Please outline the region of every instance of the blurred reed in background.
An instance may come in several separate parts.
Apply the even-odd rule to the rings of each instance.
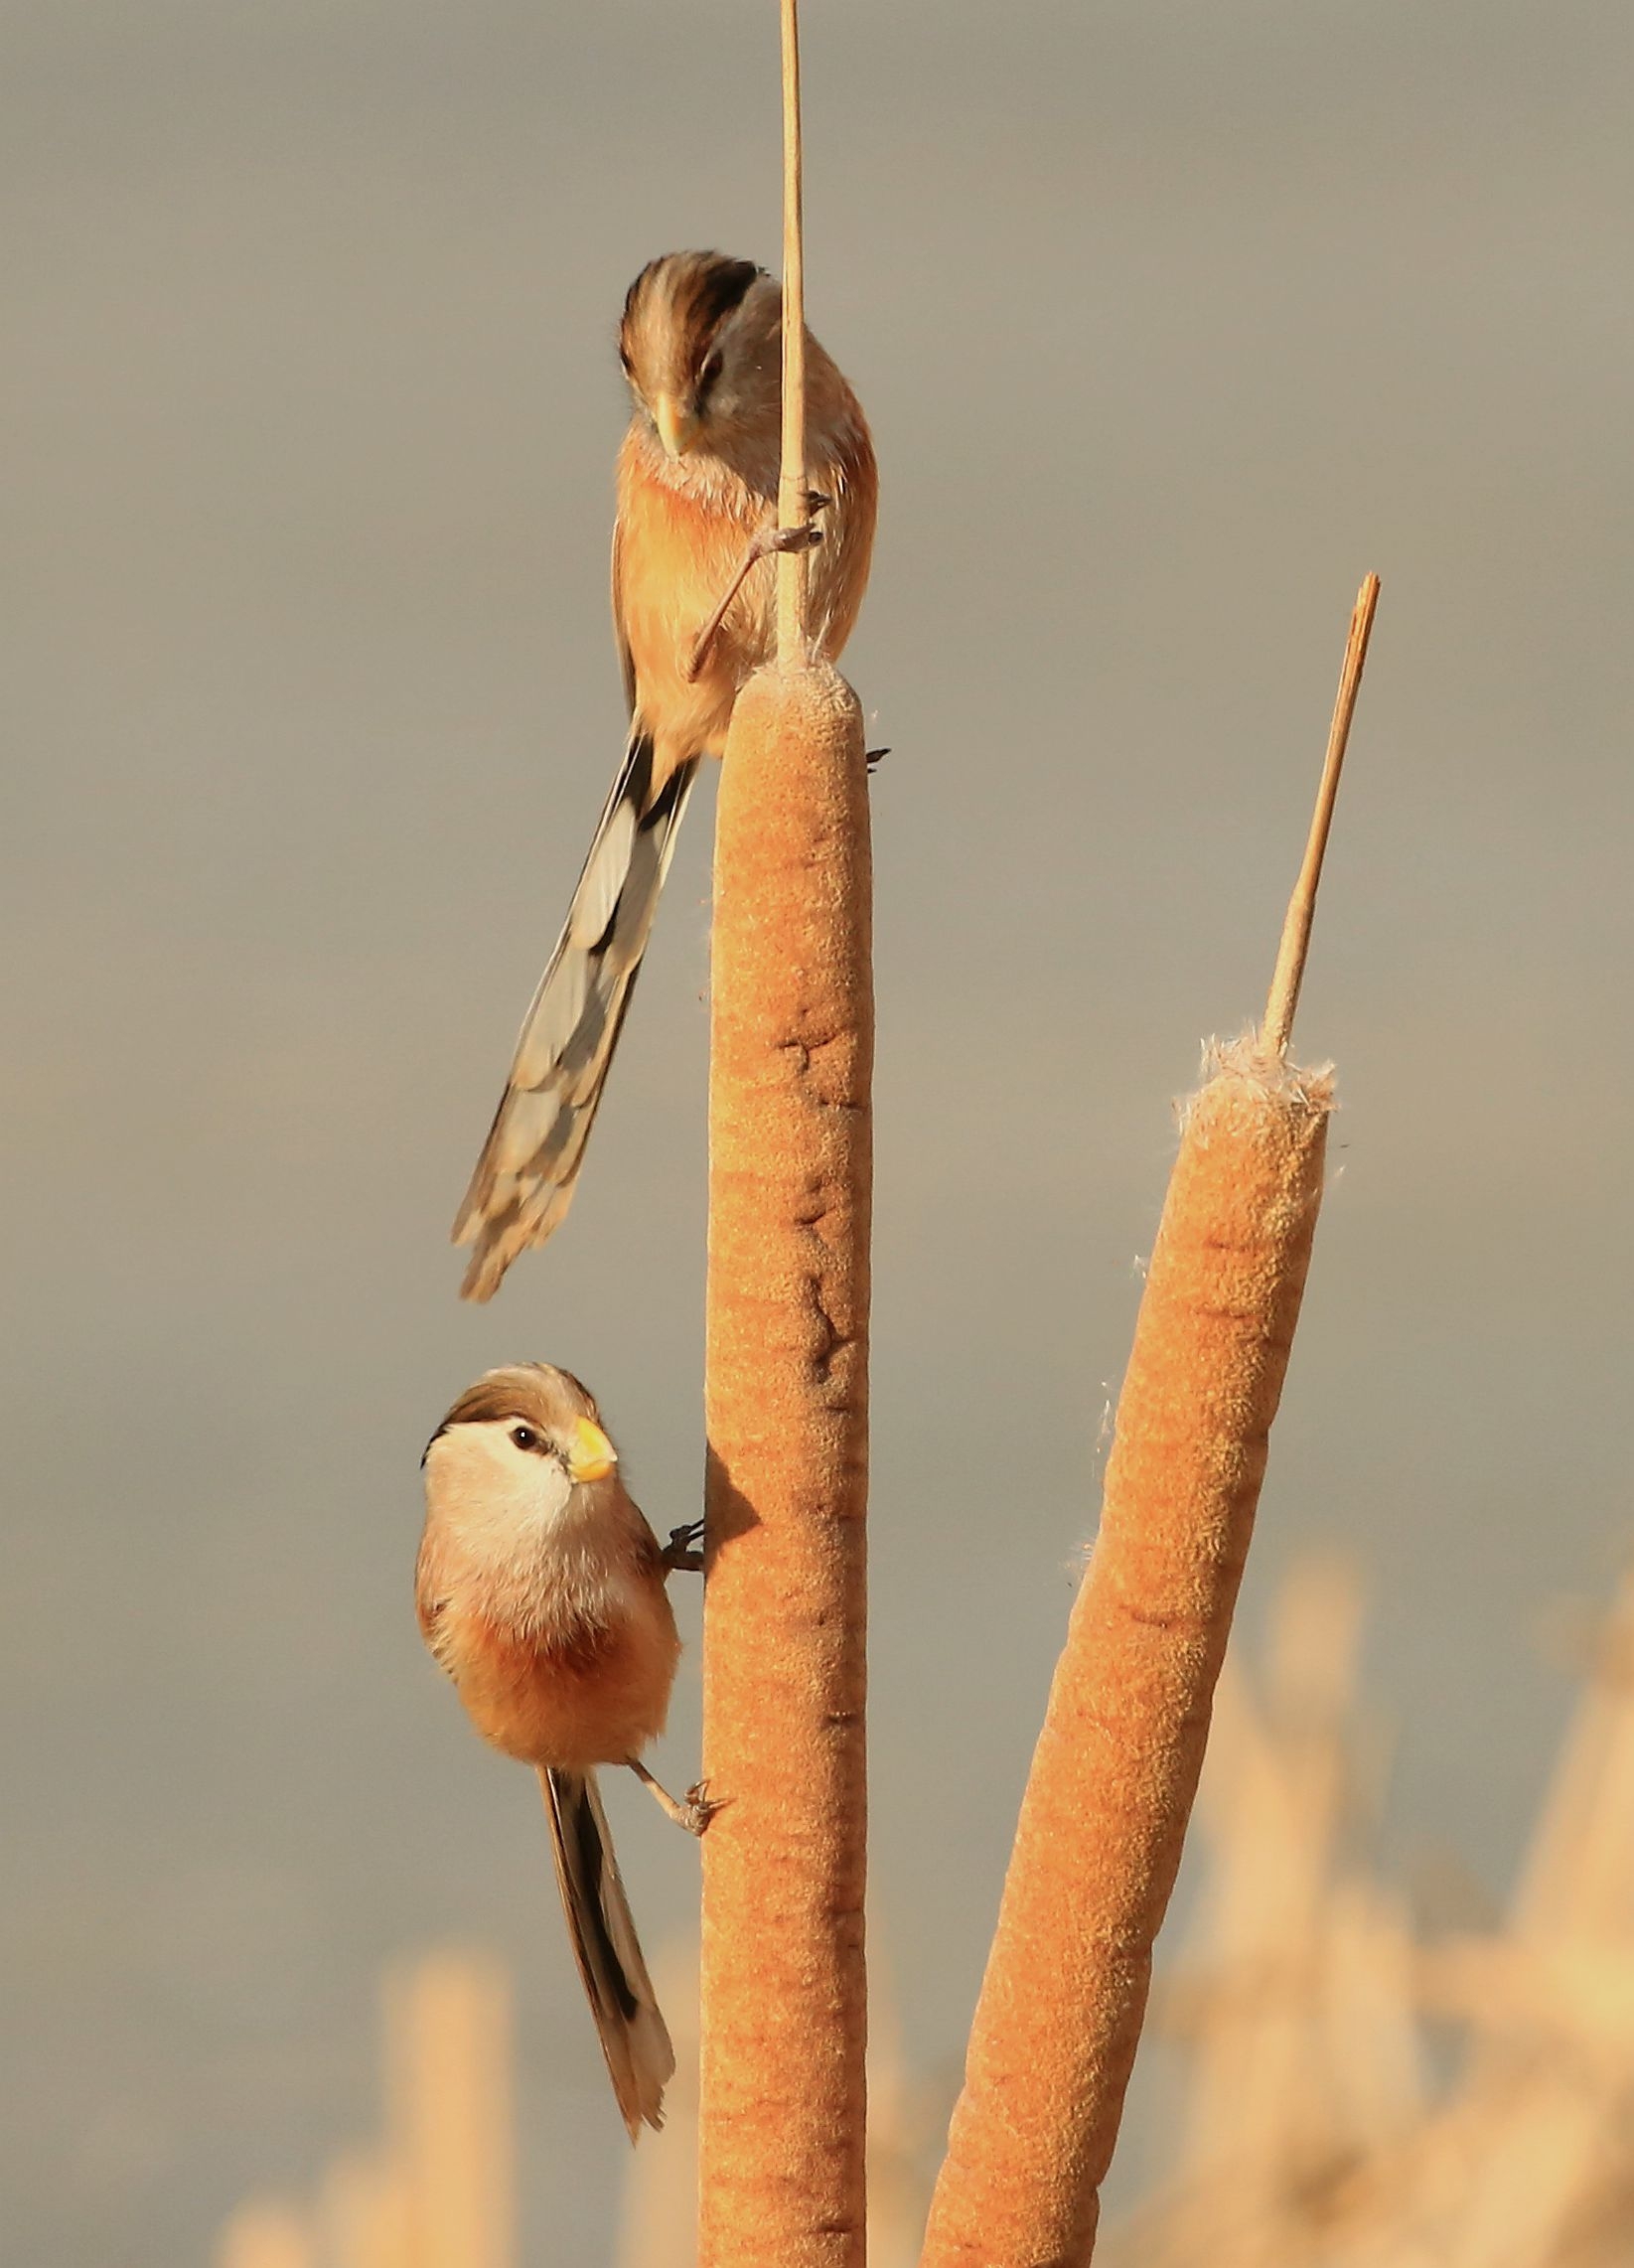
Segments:
[[[1236,1651],[1221,1682],[1197,1820],[1202,1876],[1185,1938],[1158,1991],[1154,2021],[1177,2044],[1184,2068],[1165,2173],[1148,2196],[1102,2233],[1102,2268],[1623,2268],[1634,2255],[1634,1575],[1626,1580],[1589,1648],[1584,1685],[1506,1917],[1487,1930],[1423,1934],[1375,1856],[1379,1777],[1357,1688],[1362,1588],[1348,1567],[1309,1561],[1283,1586],[1256,1675]],[[336,2158],[309,2202],[250,2202],[223,2230],[217,2268],[515,2268],[512,2056],[507,1982],[490,1959],[442,1953],[386,1981],[383,2139]],[[877,1963],[870,2076],[870,2256],[875,2268],[913,2268],[953,2088],[918,2085],[904,2069]],[[672,1949],[660,1970],[680,2055],[668,2129],[632,2157],[616,2268],[691,2268],[695,2257],[696,1955]],[[539,2268],[582,2268],[542,2253]]]

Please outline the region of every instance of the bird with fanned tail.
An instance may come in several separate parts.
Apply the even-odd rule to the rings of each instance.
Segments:
[[[566,1215],[699,761],[721,754],[739,688],[774,654],[774,552],[811,541],[811,616],[815,651],[836,659],[857,619],[870,565],[878,478],[867,424],[854,392],[818,343],[807,336],[807,465],[815,523],[793,534],[776,527],[780,463],[781,286],[753,263],[712,252],[674,252],[651,262],[629,289],[620,330],[620,354],[634,405],[618,461],[612,582],[614,618],[630,715],[630,735],[560,934],[521,1027],[507,1084],[452,1234],[474,1250],[461,1294],[481,1301],[493,1296],[515,1257],[550,1236]]]

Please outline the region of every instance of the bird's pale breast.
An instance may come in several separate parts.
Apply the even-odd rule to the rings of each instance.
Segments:
[[[621,1762],[642,1751],[662,1731],[680,1645],[667,1598],[657,1589],[651,1599],[639,1599],[626,1617],[602,1624],[582,1623],[572,1635],[545,1645],[468,1607],[439,1632],[438,1651],[477,1730],[495,1746],[526,1762],[572,1769]]]

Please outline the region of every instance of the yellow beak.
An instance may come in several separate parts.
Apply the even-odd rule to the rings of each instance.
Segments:
[[[603,1479],[613,1472],[618,1462],[617,1451],[601,1428],[587,1418],[579,1418],[574,1424],[568,1459],[569,1474],[574,1483],[587,1483]]]
[[[689,450],[696,438],[698,430],[698,419],[671,394],[659,394],[654,409],[655,421],[666,453],[671,458],[681,457]]]

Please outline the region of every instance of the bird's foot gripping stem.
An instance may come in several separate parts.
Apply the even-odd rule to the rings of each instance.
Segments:
[[[662,1555],[662,1564],[668,1572],[703,1572],[704,1557],[701,1545],[705,1523],[701,1520],[672,1529]]]
[[[801,528],[763,528],[752,537],[726,593],[694,643],[683,672],[686,681],[694,682],[704,667],[728,611],[752,568],[762,559],[778,552],[795,552],[813,549],[822,541],[821,530],[811,522]],[[807,491],[807,507],[814,516],[828,507],[832,500],[820,491]]]
[[[676,1824],[694,1836],[702,1836],[715,1812],[723,1807],[723,1801],[709,1799],[706,1781],[699,1781],[689,1788],[684,1799],[676,1801],[636,1757],[627,1758],[629,1767],[650,1791],[668,1817]]]

